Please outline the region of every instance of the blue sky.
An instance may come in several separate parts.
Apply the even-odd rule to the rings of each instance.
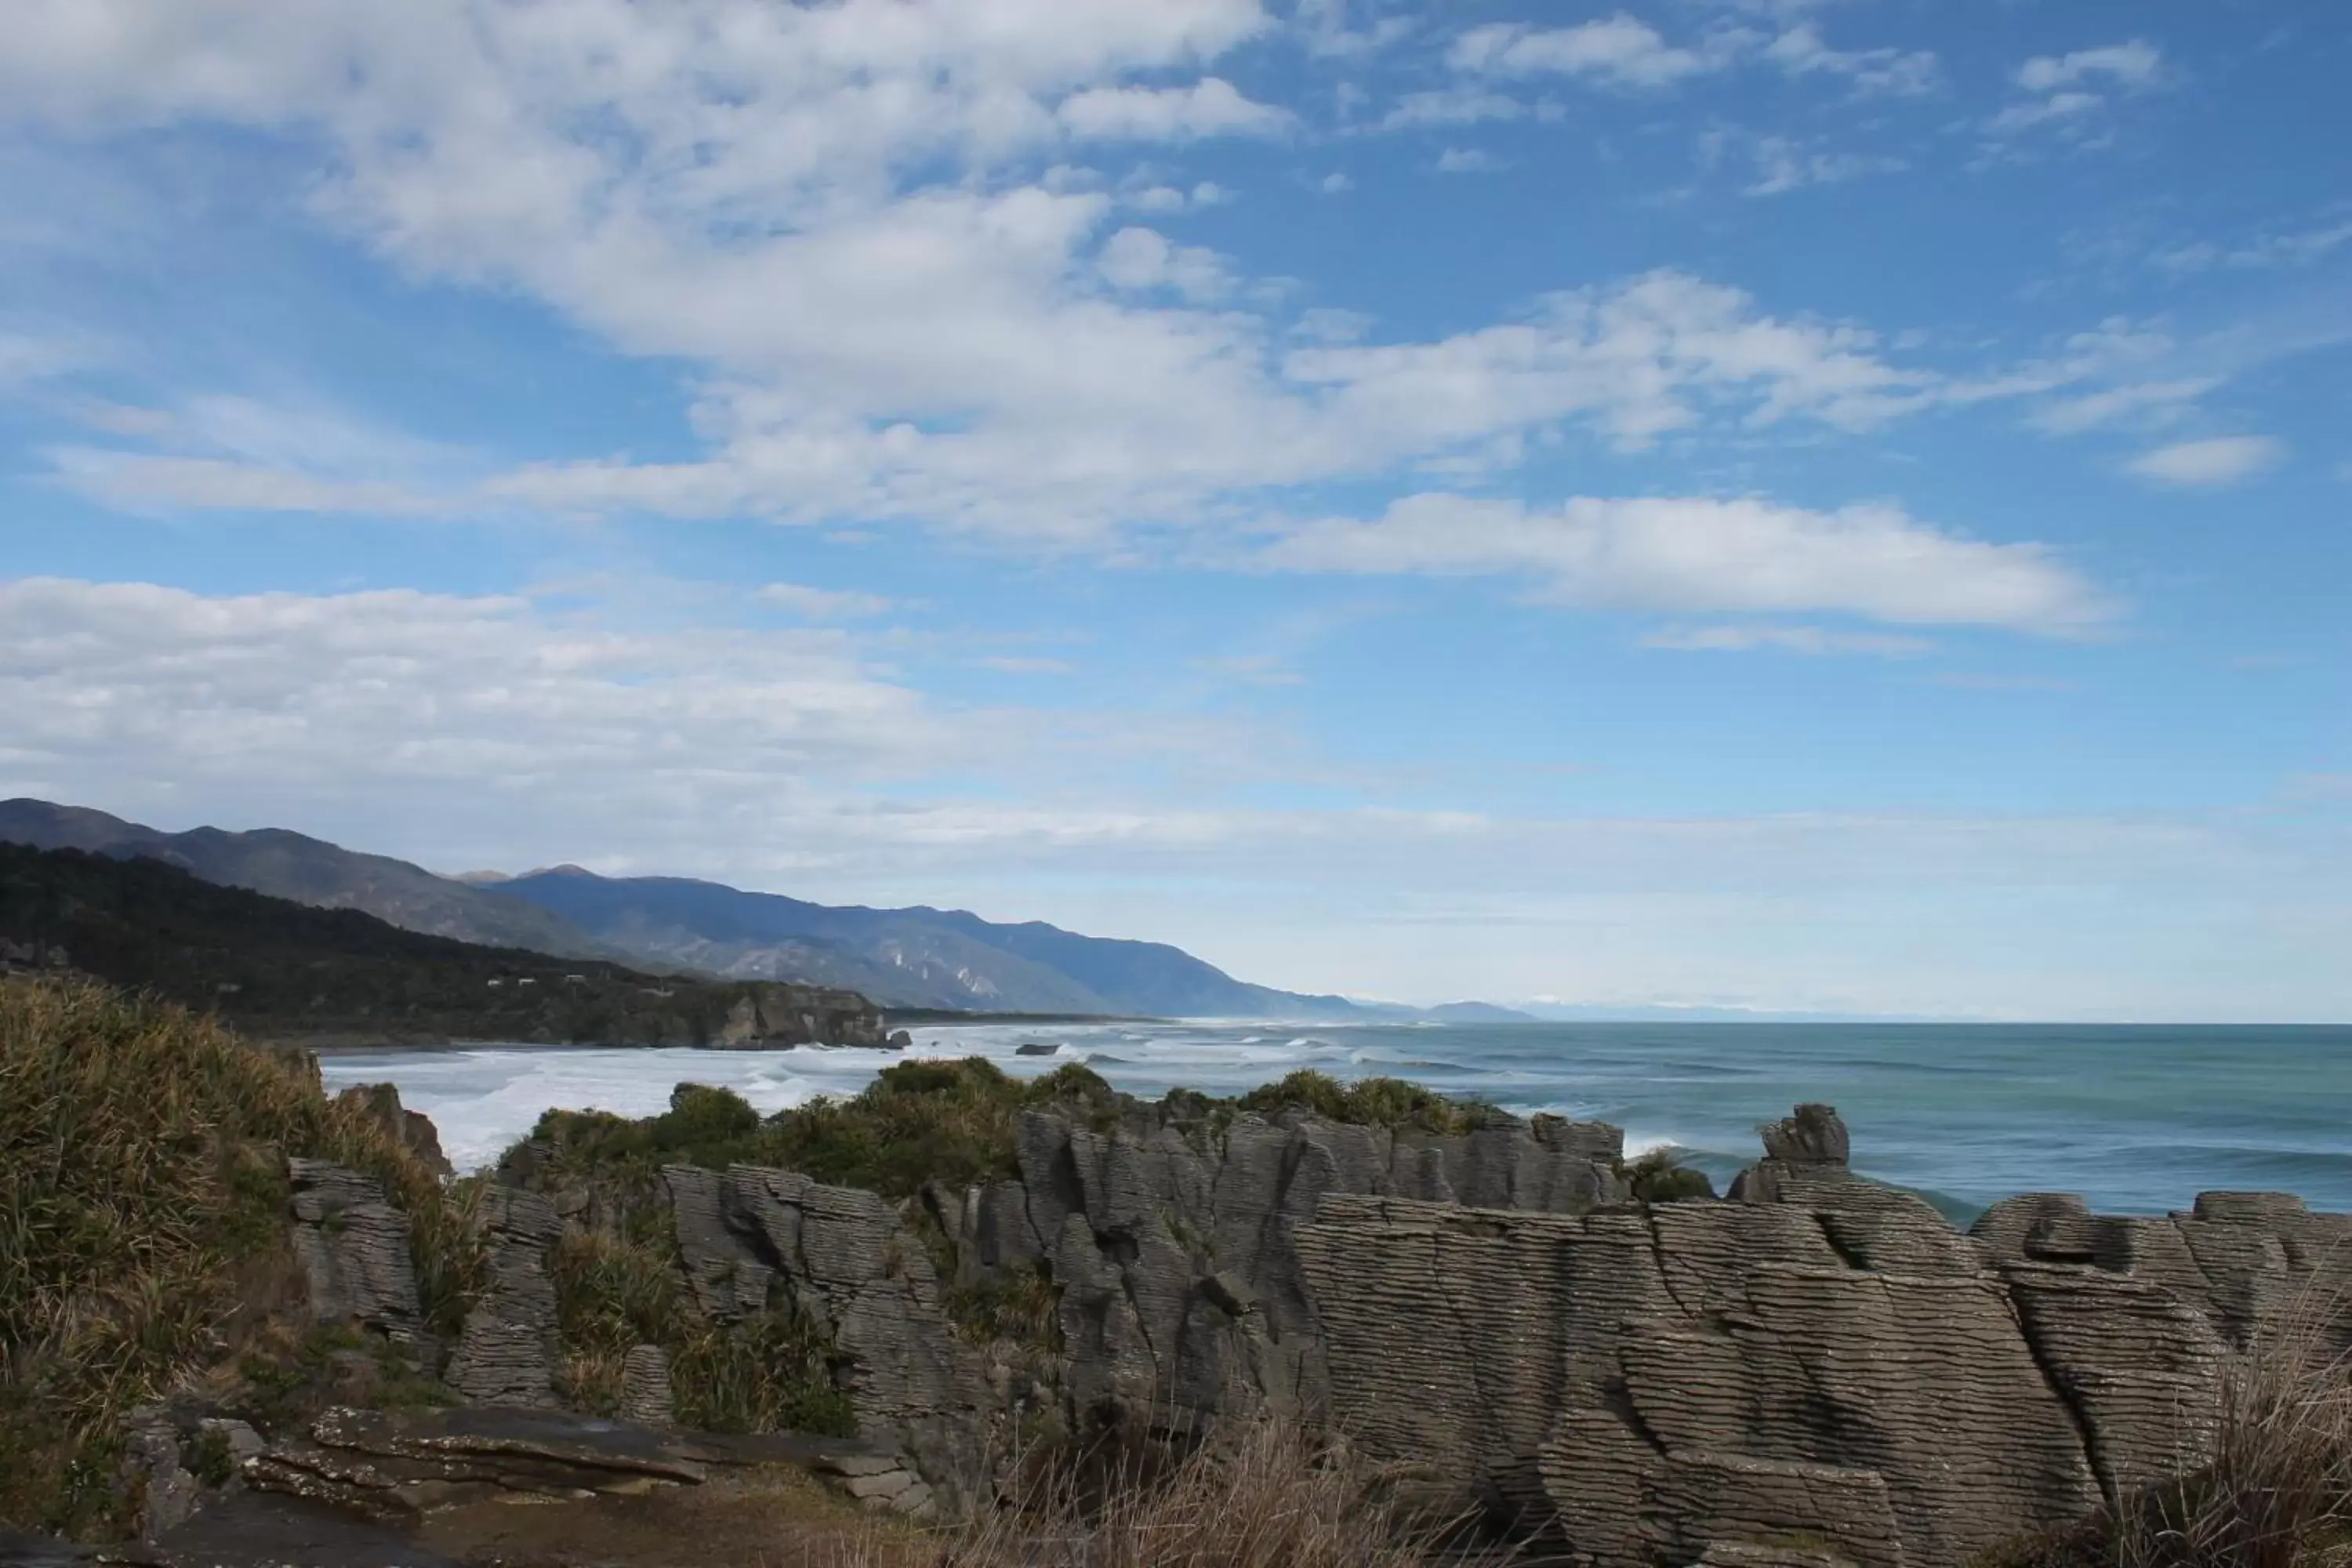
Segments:
[[[686,872],[834,901],[924,901],[1179,942],[1254,980],[1426,1002],[1464,995],[2016,1017],[2352,1019],[2351,189],[2345,178],[2352,13],[2283,1],[1650,0],[1622,5],[1228,0],[849,0],[837,5],[464,0],[26,0],[0,68],[0,785],[173,826],[288,826],[452,870],[575,861],[614,873]]]

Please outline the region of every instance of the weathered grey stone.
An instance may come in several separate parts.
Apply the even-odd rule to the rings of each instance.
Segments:
[[[624,1420],[652,1426],[667,1426],[675,1420],[675,1405],[668,1352],[660,1345],[646,1343],[633,1346],[625,1357],[620,1413]]]
[[[436,1174],[446,1178],[454,1172],[441,1147],[435,1126],[424,1113],[404,1109],[395,1084],[386,1082],[369,1085],[353,1085],[338,1095],[339,1102],[360,1109]]]
[[[305,1278],[309,1310],[320,1321],[353,1321],[383,1332],[397,1342],[415,1345],[424,1334],[408,1216],[389,1201],[380,1183],[329,1162],[295,1158],[288,1162],[292,1187],[290,1244]]]
[[[467,1313],[447,1380],[470,1403],[492,1405],[545,1406],[554,1404],[558,1300],[545,1261],[546,1249],[562,1233],[562,1225],[547,1197],[512,1188],[491,1186],[485,1194],[484,1220],[489,1241],[489,1287]]]

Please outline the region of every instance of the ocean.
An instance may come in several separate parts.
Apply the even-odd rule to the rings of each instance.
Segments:
[[[1802,1100],[1830,1102],[1848,1121],[1859,1173],[1919,1192],[1960,1221],[2000,1197],[2037,1190],[2080,1193],[2099,1212],[2157,1213],[2187,1206],[2202,1189],[2276,1190],[2300,1194],[2315,1208],[2352,1211],[2352,1027],[1590,1023],[1435,1026],[1190,1023],[1064,1026],[962,1026],[916,1028],[914,1057],[985,1056],[1019,1076],[1086,1061],[1119,1089],[1152,1098],[1175,1086],[1230,1094],[1309,1067],[1343,1079],[1392,1075],[1514,1110],[1611,1121],[1625,1128],[1629,1152],[1670,1145],[1721,1184],[1760,1151],[1755,1129]],[[430,1114],[461,1170],[489,1163],[550,1106],[654,1114],[679,1080],[728,1085],[764,1111],[856,1090],[896,1057],[868,1050],[807,1048],[772,1053],[483,1046],[427,1051],[336,1054],[322,1064],[329,1086],[393,1080],[409,1107]],[[1051,1057],[1018,1055],[1023,1043],[1058,1046]]]

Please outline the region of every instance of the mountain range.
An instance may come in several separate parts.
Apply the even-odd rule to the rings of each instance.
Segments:
[[[792,981],[855,990],[885,1007],[944,1011],[1317,1019],[1425,1018],[1455,1022],[1508,1022],[1527,1016],[1474,1002],[1423,1011],[1249,984],[1170,944],[1087,936],[1040,922],[997,923],[963,910],[828,906],[703,881],[667,878],[609,879],[568,865],[508,879],[446,877],[398,859],[354,851],[284,829],[162,831],[89,809],[18,798],[0,803],[0,842],[163,860],[203,879],[320,907],[355,909],[410,931],[468,942],[741,980]]]

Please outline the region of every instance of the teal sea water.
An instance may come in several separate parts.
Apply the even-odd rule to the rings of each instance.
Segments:
[[[1755,1127],[1802,1100],[1832,1103],[1850,1124],[1858,1171],[1923,1193],[1958,1217],[2020,1191],[2071,1191],[2105,1212],[2151,1213],[2186,1206],[2201,1189],[2267,1189],[2297,1192],[2319,1208],[2352,1211],[2352,1027],[2304,1027],[1608,1023],[1475,1026],[1307,1026],[1217,1022],[1067,1026],[966,1026],[917,1029],[917,1055],[984,1055],[1024,1075],[1085,1059],[1121,1089],[1153,1097],[1176,1085],[1229,1093],[1309,1067],[1343,1078],[1394,1075],[1513,1109],[1610,1121],[1626,1128],[1630,1149],[1671,1145],[1722,1184],[1759,1151]],[[325,1065],[331,1084],[393,1079],[411,1105],[432,1115],[461,1165],[488,1162],[551,1105],[649,1114],[681,1079],[730,1084],[765,1110],[854,1091],[891,1058],[868,1051],[810,1049],[757,1053],[489,1047],[332,1057]],[[1052,1057],[1019,1056],[1022,1043],[1059,1047]]]

